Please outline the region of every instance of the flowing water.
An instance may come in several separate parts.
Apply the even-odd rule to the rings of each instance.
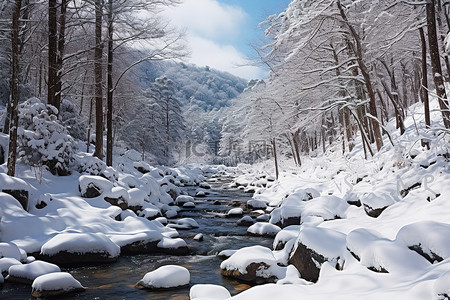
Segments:
[[[259,244],[264,246],[271,247],[272,240],[260,237],[254,237],[246,235],[246,227],[236,226],[237,218],[225,218],[225,214],[231,207],[231,202],[235,199],[244,203],[251,198],[251,194],[247,194],[240,190],[234,189],[224,189],[223,185],[230,181],[226,179],[211,183],[212,188],[206,197],[196,198],[196,207],[192,209],[182,209],[179,213],[179,217],[187,217],[194,218],[201,227],[189,230],[179,230],[180,235],[190,246],[196,248],[195,255],[185,256],[173,256],[165,254],[150,254],[131,256],[121,256],[117,262],[112,264],[64,269],[72,274],[87,290],[83,293],[67,296],[62,299],[169,299],[176,300],[189,299],[189,288],[195,284],[217,284],[226,287],[233,296],[249,287],[249,286],[221,276],[220,271],[221,260],[215,255],[224,249],[239,249],[243,247]],[[148,272],[152,271],[161,266],[170,264],[185,266],[190,271],[191,277],[190,286],[182,289],[163,291],[153,291],[135,288],[135,284]],[[0,299],[31,299],[31,287],[26,285],[6,283],[0,291]],[[197,233],[203,233],[204,240],[200,242],[192,240]],[[198,188],[190,187],[184,190],[192,196]],[[221,205],[214,204],[217,200],[221,202]]]

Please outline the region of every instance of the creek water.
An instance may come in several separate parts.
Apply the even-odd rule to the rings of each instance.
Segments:
[[[245,235],[247,227],[236,226],[237,218],[225,218],[225,214],[231,207],[232,200],[244,203],[251,198],[251,194],[245,193],[241,190],[224,188],[230,180],[226,178],[217,178],[211,183],[212,189],[206,190],[208,194],[204,197],[195,197],[196,207],[179,211],[179,218],[189,217],[195,219],[200,227],[195,229],[187,230],[178,230],[180,235],[188,244],[195,249],[195,254],[186,256],[175,256],[164,254],[146,254],[131,256],[121,256],[117,262],[111,264],[62,269],[71,273],[87,290],[81,293],[68,296],[60,299],[149,299],[182,300],[189,299],[189,287],[196,284],[215,284],[225,286],[233,296],[249,287],[249,286],[220,275],[220,266],[221,260],[215,256],[224,249],[239,249],[246,246],[259,245],[271,247],[272,239]],[[185,266],[190,271],[191,277],[190,286],[185,288],[165,291],[153,291],[135,288],[135,284],[147,273],[154,270],[161,266],[171,264]],[[0,291],[0,299],[31,299],[31,287],[27,285],[6,283]],[[183,190],[190,195],[195,195],[197,187],[187,187]],[[194,241],[192,237],[201,232],[205,238],[202,242]]]

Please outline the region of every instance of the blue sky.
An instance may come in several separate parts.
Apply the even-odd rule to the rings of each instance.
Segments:
[[[271,14],[277,14],[283,11],[289,4],[291,0],[185,0],[181,5],[166,12],[174,25],[185,30],[187,34],[186,38],[191,54],[187,61],[202,66],[207,65],[214,68],[228,72],[247,79],[263,78],[268,74],[266,69],[256,66],[250,66],[246,58],[255,56],[251,46],[263,37],[262,29],[258,29],[258,24]]]

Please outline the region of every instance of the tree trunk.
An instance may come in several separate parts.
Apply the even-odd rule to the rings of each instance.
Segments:
[[[450,113],[444,84],[442,74],[442,70],[440,62],[439,49],[438,41],[437,36],[435,14],[435,0],[427,0],[426,8],[427,14],[428,39],[429,43],[429,50],[431,61],[433,76],[434,81],[441,111],[445,128],[450,129]]]
[[[425,36],[424,31],[422,27],[420,27],[419,30],[420,37],[421,41],[422,51],[422,85],[421,90],[422,102],[424,103],[424,107],[425,121],[427,127],[429,127],[431,123],[430,119],[429,100],[428,92],[427,63],[427,50]]]
[[[279,176],[279,172],[277,156],[276,141],[274,137],[271,142],[273,150],[274,161],[275,165],[275,172],[276,178],[278,181]]]
[[[9,148],[7,166],[7,174],[10,176],[15,176],[15,167],[17,155],[17,140],[18,116],[19,88],[19,76],[20,72],[19,65],[19,44],[20,16],[22,1],[20,0],[15,0],[14,5],[12,19],[12,29],[11,44],[12,62],[11,85],[11,110],[9,134]]]
[[[341,16],[344,22],[347,26],[356,44],[356,46],[350,43],[352,52],[355,54],[357,62],[363,76],[370,101],[369,104],[369,109],[370,113],[374,118],[378,118],[375,95],[367,66],[365,64],[362,55],[363,55],[363,51],[360,38],[355,29],[348,20],[344,10],[341,4],[340,0],[338,0],[337,5]],[[371,120],[373,133],[378,151],[380,150],[383,145],[383,142],[379,125]]]
[[[102,54],[103,50],[102,39],[102,0],[95,0],[95,13],[96,17],[95,22],[95,41],[96,43],[94,55],[94,66],[95,88],[95,97],[96,119],[96,142],[95,147],[94,156],[102,160],[103,158],[103,105],[102,74]]]
[[[112,166],[113,160],[113,133],[112,129],[113,107],[113,60],[113,0],[109,0],[108,5],[108,56],[107,79],[107,135],[106,160],[107,166]]]
[[[54,92],[55,94],[54,102],[55,101],[54,105],[58,110],[59,113],[61,103],[62,91],[62,77],[63,59],[65,48],[65,34],[66,26],[67,4],[68,0],[62,0],[61,3],[60,9],[59,28],[59,32],[57,45],[56,68],[56,79]]]
[[[56,107],[56,94],[57,72],[57,56],[58,48],[57,31],[57,0],[49,0],[48,15],[48,79],[47,83],[48,87],[47,97],[47,103]]]

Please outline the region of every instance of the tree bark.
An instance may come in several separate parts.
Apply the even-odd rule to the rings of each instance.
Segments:
[[[47,89],[48,87],[47,96],[47,103],[56,107],[56,94],[57,72],[57,54],[58,50],[57,37],[57,0],[49,0],[48,15],[48,74]]]
[[[103,158],[103,99],[102,80],[103,82],[102,73],[102,56],[103,52],[102,35],[102,0],[95,0],[95,42],[96,42],[94,54],[94,66],[95,88],[95,99],[96,121],[96,142],[95,147],[94,156],[102,160]]]
[[[422,101],[424,104],[425,123],[427,127],[429,127],[431,123],[430,119],[429,100],[428,92],[427,61],[427,50],[425,36],[424,31],[422,27],[420,27],[419,30],[420,37],[421,41],[422,55],[422,84],[421,91]]]
[[[370,113],[374,118],[378,118],[377,113],[375,94],[373,89],[371,80],[369,72],[367,67],[364,62],[362,55],[363,51],[360,38],[353,26],[350,23],[341,4],[340,0],[338,0],[337,5],[341,16],[344,22],[349,29],[351,35],[355,41],[356,45],[349,43],[351,47],[352,52],[355,54],[357,62],[363,76],[370,101],[369,106]],[[373,132],[378,152],[383,145],[383,142],[379,125],[371,120]]]
[[[279,175],[279,170],[278,165],[277,154],[276,141],[274,137],[271,142],[273,150],[274,161],[275,165],[275,172],[276,178],[278,181]]]
[[[55,92],[54,99],[54,106],[58,109],[58,113],[61,105],[62,91],[62,78],[63,58],[65,50],[65,34],[66,26],[67,4],[67,0],[62,0],[60,5],[59,28],[59,32],[57,42],[56,68],[55,77],[56,75],[54,94]]]
[[[440,62],[439,49],[436,26],[435,11],[435,0],[427,0],[426,8],[427,16],[428,38],[429,46],[429,50],[431,61],[434,82],[435,84],[436,90],[445,128],[450,129],[450,112],[447,97],[442,75],[442,70]]]
[[[108,3],[108,51],[107,82],[107,137],[106,158],[106,162],[107,166],[112,166],[113,160],[113,132],[112,128],[113,108],[113,45],[113,0],[109,0]]]
[[[12,62],[11,85],[11,110],[9,134],[9,148],[7,166],[7,175],[11,176],[15,176],[15,169],[17,154],[17,140],[18,118],[18,105],[20,93],[19,92],[19,76],[20,72],[19,59],[19,47],[20,13],[22,4],[22,0],[15,0],[14,5],[12,19],[12,29],[11,42]]]

